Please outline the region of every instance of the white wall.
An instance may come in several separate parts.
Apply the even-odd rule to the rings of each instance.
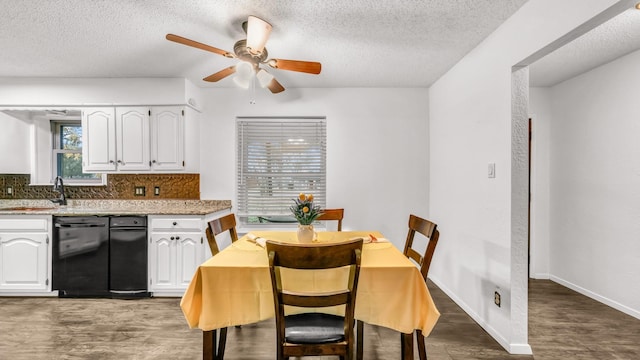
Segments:
[[[550,271],[552,279],[640,319],[640,164],[640,111],[637,96],[640,91],[640,50],[550,88],[549,98],[553,113],[550,131],[551,136]]]
[[[595,1],[566,0],[562,1],[529,1],[489,37],[434,84],[429,90],[430,104],[430,217],[438,223],[441,235],[429,276],[501,344],[512,353],[531,353],[527,338],[527,316],[526,267],[522,266],[523,271],[512,273],[514,265],[513,259],[526,262],[526,242],[516,242],[512,237],[512,224],[522,222],[522,218],[512,219],[512,174],[511,151],[514,144],[522,147],[523,143],[512,143],[511,78],[512,67],[527,57],[602,11],[615,1]],[[491,162],[496,164],[496,179],[487,179],[487,165]],[[502,295],[502,308],[493,305],[493,294],[498,287]],[[512,240],[519,247],[512,249]]]
[[[409,213],[428,217],[428,102],[426,89],[383,89],[355,88],[351,89],[289,89],[280,95],[272,95],[267,90],[256,89],[256,104],[249,105],[250,92],[236,89],[205,89],[204,94],[206,105],[202,115],[201,132],[201,198],[207,199],[236,199],[235,138],[235,121],[237,116],[325,116],[327,120],[327,207],[345,207],[344,230],[353,229],[379,230],[399,247],[403,246],[406,235]]]
[[[530,277],[540,279],[549,279],[550,274],[549,259],[550,216],[549,212],[550,192],[550,142],[550,125],[553,120],[549,88],[530,88],[530,112],[532,121],[531,178],[531,245],[530,252],[531,258]]]
[[[168,105],[185,104],[185,91],[192,89],[185,80],[180,78],[0,78],[0,106],[28,106],[57,105],[61,106],[104,105]]]

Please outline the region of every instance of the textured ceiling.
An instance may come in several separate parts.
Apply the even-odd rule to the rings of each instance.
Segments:
[[[319,76],[278,70],[271,71],[285,87],[428,87],[520,7],[527,0],[395,0],[375,1],[365,0],[285,1],[263,0],[150,0],[0,0],[3,15],[0,24],[0,77],[186,77],[198,86],[233,87],[230,77],[215,84],[203,82],[202,78],[237,62],[218,55],[165,40],[166,33],[173,33],[232,52],[235,41],[245,37],[240,25],[250,15],[256,15],[274,24],[267,48],[271,57],[322,62],[322,72]]]
[[[580,37],[534,63],[530,67],[530,86],[552,86],[618,58],[640,49],[640,10],[630,9],[597,27]]]

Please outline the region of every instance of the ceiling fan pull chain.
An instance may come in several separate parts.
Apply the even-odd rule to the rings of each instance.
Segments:
[[[255,79],[255,75],[251,80],[250,100],[249,103],[251,105],[255,105],[256,103],[255,96],[256,92]]]

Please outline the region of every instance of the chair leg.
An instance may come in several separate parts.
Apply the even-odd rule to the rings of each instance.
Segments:
[[[226,327],[220,329],[220,336],[218,342],[218,347],[216,356],[216,360],[223,360],[224,358],[224,354],[226,343],[227,332],[227,328]]]
[[[413,332],[408,334],[402,333],[401,334],[401,359],[406,360],[413,359]]]
[[[216,356],[216,344],[217,330],[212,330],[210,331],[203,331],[203,348],[202,352],[203,354],[203,360],[215,360]]]
[[[425,342],[425,338],[423,335],[421,330],[416,330],[416,339],[418,347],[418,351],[420,360],[427,360],[426,347]]]
[[[359,360],[363,360],[363,322],[357,319],[356,324],[356,337],[357,335],[356,344],[356,359]]]

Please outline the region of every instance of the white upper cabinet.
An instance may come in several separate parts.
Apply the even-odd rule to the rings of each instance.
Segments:
[[[93,108],[85,109],[82,116],[83,138],[83,172],[122,172],[184,170],[184,112],[182,107],[162,107],[135,107]]]
[[[182,170],[184,167],[184,111],[182,107],[152,107],[151,112],[151,164],[153,170]]]
[[[116,145],[115,112],[115,108],[88,108],[83,111],[82,121],[83,141],[82,153],[83,159],[83,172],[93,172],[116,171]]]
[[[124,108],[116,108],[116,140],[117,170],[149,170],[149,140],[150,136],[149,127],[149,110],[145,107],[128,107]]]

